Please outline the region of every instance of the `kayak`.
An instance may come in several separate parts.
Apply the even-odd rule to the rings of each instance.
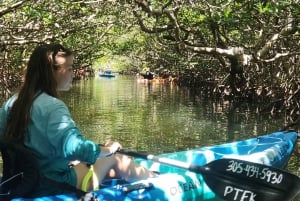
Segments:
[[[204,147],[183,151],[162,154],[154,157],[157,160],[142,158],[136,158],[135,161],[149,169],[160,173],[155,177],[130,183],[117,179],[107,180],[102,183],[99,190],[93,192],[95,197],[102,201],[132,201],[145,200],[166,201],[170,200],[175,201],[220,201],[224,200],[225,195],[232,198],[227,200],[281,200],[280,193],[276,192],[277,186],[273,188],[277,184],[283,187],[279,188],[288,188],[288,185],[297,186],[295,194],[298,193],[299,186],[286,182],[293,181],[298,183],[298,179],[291,174],[284,172],[283,168],[285,168],[293,151],[298,135],[296,131],[282,131],[239,141],[217,145]],[[77,200],[76,196],[72,194],[27,199],[23,198],[14,199],[14,201],[66,201]],[[253,193],[256,189],[255,188],[263,195],[257,195]],[[218,186],[224,187],[220,193],[215,193],[219,191]],[[242,190],[242,187],[249,189],[250,190]],[[269,189],[273,191],[268,194]],[[258,181],[260,184],[253,184]],[[189,167],[184,165],[189,163]]]
[[[100,73],[99,76],[100,77],[113,78],[117,75],[110,73]]]

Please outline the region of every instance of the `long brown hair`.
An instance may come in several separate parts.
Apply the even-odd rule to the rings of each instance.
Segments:
[[[66,57],[72,55],[72,52],[59,44],[46,44],[36,47],[32,53],[29,59],[26,71],[25,76],[24,82],[18,94],[18,97],[14,103],[9,113],[5,133],[5,139],[8,140],[23,142],[24,140],[25,130],[30,122],[31,116],[31,109],[33,102],[36,97],[40,92],[44,92],[54,97],[58,97],[57,88],[57,84],[56,80],[54,76],[54,70],[57,70],[58,66],[57,66],[55,61],[55,57],[59,52],[61,57],[62,56]]]

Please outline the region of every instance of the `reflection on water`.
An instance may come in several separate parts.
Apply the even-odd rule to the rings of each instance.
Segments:
[[[125,145],[141,151],[150,151],[153,153],[160,153],[168,151],[176,151],[180,149],[185,149],[243,139],[282,129],[284,126],[284,118],[272,117],[262,115],[258,116],[249,104],[232,105],[226,102],[215,102],[195,95],[190,91],[186,89],[171,85],[165,85],[157,83],[137,83],[135,77],[120,76],[113,80],[96,78],[92,80],[77,82],[73,87],[71,91],[62,94],[63,98],[69,106],[75,120],[84,133],[89,137],[100,141],[111,138],[121,141]]]

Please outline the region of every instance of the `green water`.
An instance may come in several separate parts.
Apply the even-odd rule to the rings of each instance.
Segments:
[[[97,78],[85,81],[80,81],[74,84],[71,91],[61,94],[63,99],[69,107],[74,119],[81,130],[86,136],[100,143],[108,139],[112,139],[120,141],[125,147],[140,151],[149,152],[156,154],[181,150],[202,146],[222,143],[251,137],[282,129],[285,125],[283,116],[271,117],[267,114],[263,115],[258,115],[251,105],[244,103],[234,106],[227,102],[214,102],[196,95],[187,89],[168,84],[151,83],[151,84],[137,82],[136,77],[126,76],[119,76],[115,79],[109,79]]]

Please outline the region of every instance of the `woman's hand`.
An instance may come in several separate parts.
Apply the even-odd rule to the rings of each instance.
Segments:
[[[105,144],[105,147],[109,147],[111,155],[112,154],[114,154],[121,149],[122,149],[122,147],[120,143],[119,142],[109,141],[111,140],[107,141]]]
[[[116,153],[118,150],[122,149],[122,147],[120,143],[118,142],[111,141],[107,141],[104,146],[101,147],[101,152],[99,156],[99,158],[104,157],[106,157]]]

